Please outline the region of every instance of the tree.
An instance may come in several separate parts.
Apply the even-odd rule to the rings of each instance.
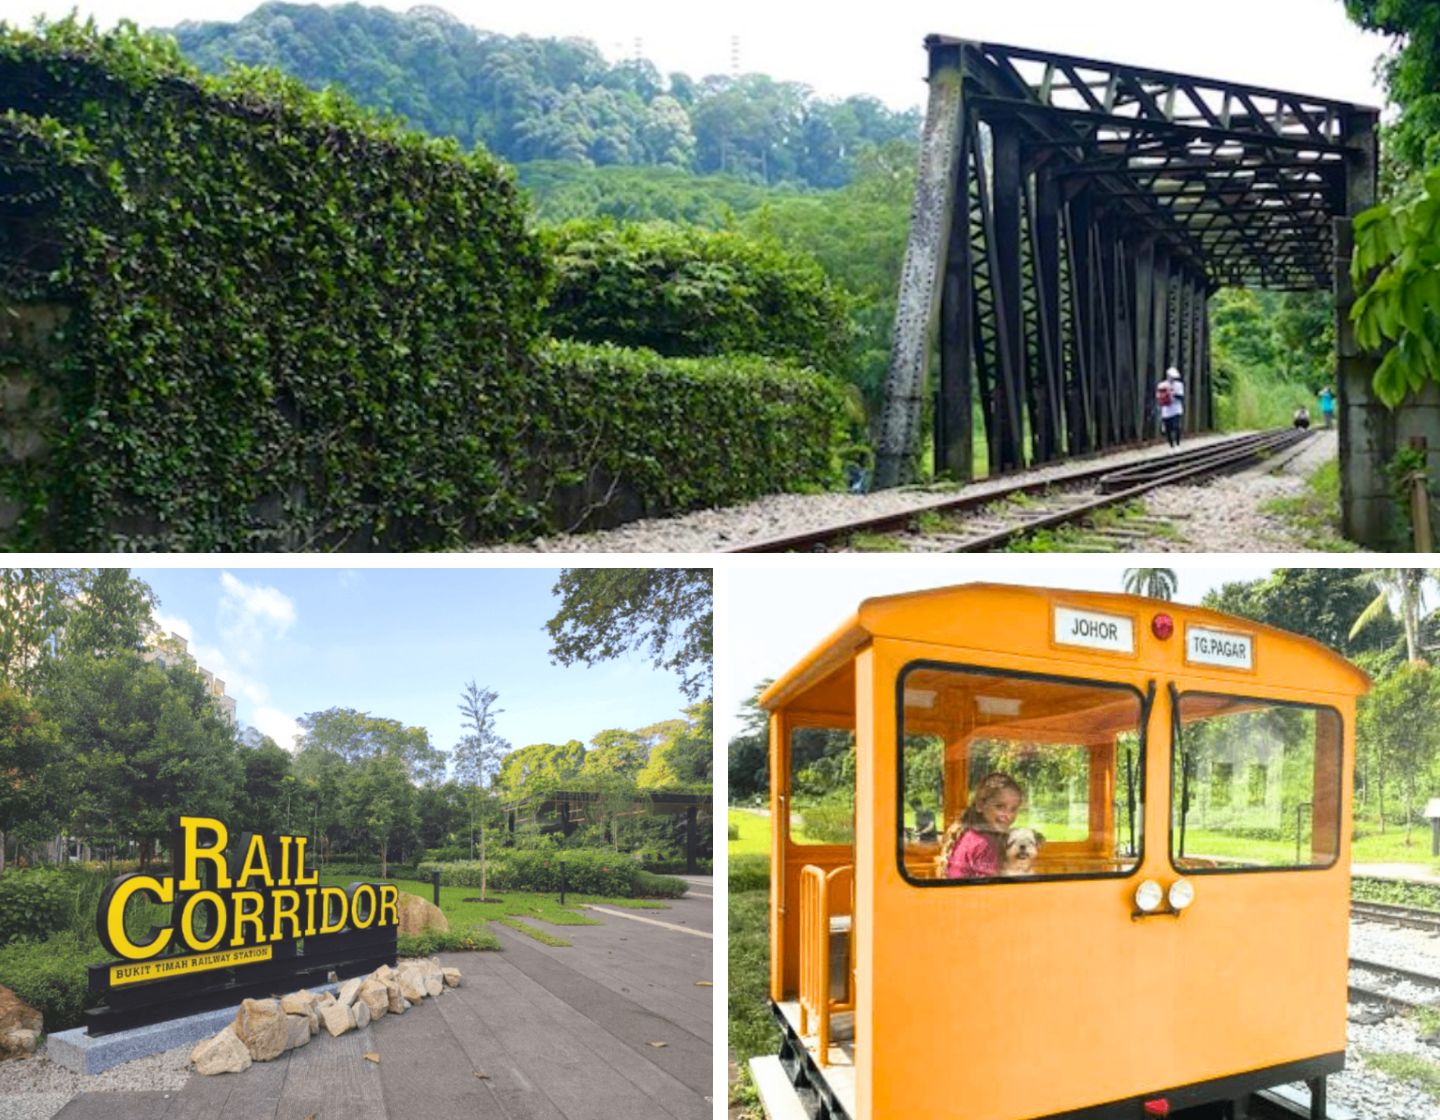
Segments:
[[[558,613],[545,624],[553,643],[550,652],[553,661],[567,666],[578,662],[588,665],[618,657],[633,649],[647,652],[653,666],[679,673],[683,693],[692,700],[710,692],[712,679],[712,569],[644,568],[632,569],[564,569],[552,592],[563,599]]]
[[[147,636],[154,628],[153,613],[158,601],[152,589],[142,580],[131,576],[126,568],[83,569],[76,582],[73,603],[63,632],[62,649],[97,657],[143,650]]]
[[[5,869],[6,844],[19,825],[29,823],[49,831],[54,825],[60,790],[70,768],[65,763],[57,727],[42,716],[33,703],[13,687],[0,680],[0,873]]]
[[[1124,573],[1124,588],[1127,593],[1141,595],[1166,601],[1172,600],[1178,587],[1178,577],[1174,569],[1162,568],[1127,568]]]
[[[1388,649],[1401,638],[1400,626],[1387,615],[1374,619],[1361,633],[1350,634],[1355,621],[1374,597],[1373,589],[1350,569],[1304,568],[1278,570],[1264,580],[1228,583],[1205,596],[1203,606],[1244,617],[1314,639],[1348,657]]]
[[[288,809],[293,786],[292,755],[268,737],[259,735],[259,742],[240,751],[243,774],[243,796],[237,800],[237,824],[253,831],[275,835],[290,828]]]
[[[660,741],[651,748],[648,761],[635,777],[637,789],[707,785],[712,781],[713,755],[713,734],[712,701],[705,700],[687,709],[687,719],[667,721],[657,726],[661,731]]]
[[[635,732],[615,729],[598,732],[591,740],[591,748],[586,755],[582,776],[588,778],[601,775],[614,775],[633,783],[636,776],[647,763],[651,747],[646,738]]]
[[[28,696],[36,689],[56,654],[58,639],[68,617],[78,574],[74,569],[0,568],[0,681],[6,681]]]
[[[502,758],[496,783],[511,797],[521,796],[531,785],[555,788],[576,777],[585,764],[586,749],[580,740],[571,740],[564,744],[534,744],[509,752]]]
[[[348,708],[333,708],[303,715],[297,721],[302,729],[298,754],[316,751],[333,753],[346,763],[358,763],[381,755],[401,758],[414,781],[433,780],[444,776],[444,754],[430,745],[428,730],[420,727],[408,727],[397,720],[374,716]]]
[[[1394,50],[1378,69],[1384,78],[1389,99],[1400,111],[1400,118],[1387,137],[1389,145],[1406,165],[1417,168],[1440,160],[1440,12],[1431,0],[1345,0],[1346,13],[1362,28],[1391,35]]]
[[[729,797],[732,803],[764,796],[769,789],[769,713],[759,706],[759,697],[773,682],[766,678],[756,686],[750,697],[745,700],[740,714],[742,722],[741,731],[729,743],[728,751]]]
[[[1403,627],[1406,641],[1407,659],[1413,663],[1419,661],[1421,653],[1419,645],[1421,614],[1426,586],[1434,576],[1426,569],[1398,569],[1370,569],[1363,574],[1377,590],[1376,595],[1355,620],[1350,631],[1350,637],[1354,637],[1372,623],[1376,617],[1386,613],[1397,614]]]
[[[1388,777],[1400,781],[1407,846],[1412,842],[1410,833],[1421,799],[1421,782],[1440,750],[1440,724],[1434,716],[1440,705],[1440,673],[1426,665],[1413,662],[1399,667],[1395,672],[1377,681],[1373,690],[1359,702],[1358,737],[1364,748],[1374,755],[1371,767],[1375,775],[1375,793],[1380,831],[1385,832],[1385,784]]]
[[[382,878],[388,874],[388,856],[391,843],[398,834],[416,827],[415,794],[404,760],[397,756],[384,754],[371,757],[352,767],[342,790],[341,801],[351,826],[378,846]]]
[[[491,804],[491,797],[486,787],[498,769],[501,757],[509,751],[510,743],[498,735],[494,719],[502,711],[494,706],[499,696],[495,690],[479,687],[473,680],[464,687],[459,707],[467,732],[454,749],[454,769],[456,778],[468,788],[468,799],[471,816],[471,852],[474,859],[477,824],[479,832],[479,855],[481,866],[480,898],[486,899],[486,862],[485,827]]]

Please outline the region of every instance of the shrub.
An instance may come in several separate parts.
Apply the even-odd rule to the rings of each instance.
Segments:
[[[549,488],[535,496],[553,526],[562,529],[601,528],[635,518],[738,502],[766,494],[835,486],[840,478],[840,450],[844,443],[844,392],[818,373],[771,359],[742,357],[667,360],[652,352],[625,350],[613,346],[555,342],[540,351],[540,376],[532,387],[536,470]]]
[[[735,893],[744,891],[769,889],[770,864],[768,855],[751,854],[730,856],[728,882],[730,892]]]
[[[439,952],[449,952],[487,950],[499,950],[500,944],[494,934],[485,929],[477,927],[472,929],[443,931],[427,930],[417,935],[402,935],[397,938],[397,953],[399,957],[416,957],[429,956]]]
[[[44,940],[18,939],[0,948],[0,983],[12,989],[19,997],[42,1013],[46,1032],[52,1032],[80,1025],[88,999],[88,974],[85,966],[102,960],[104,955],[92,939],[85,939],[72,932],[63,931]]]
[[[670,358],[749,353],[789,360],[837,375],[844,372],[851,332],[847,302],[813,259],[744,235],[661,222],[618,225],[602,220],[582,220],[564,224],[541,234],[545,245],[555,258],[556,280],[546,318],[555,337],[653,350]]]
[[[71,889],[64,876],[56,870],[40,869],[36,870],[11,870],[0,876],[0,946],[15,938],[45,939],[57,931],[69,927]]]
[[[641,869],[637,874],[632,897],[653,898],[679,898],[685,894],[689,886],[683,879],[669,875],[652,873]]]
[[[511,849],[494,855],[487,861],[486,874],[487,888],[497,890],[513,889],[550,893],[559,891],[562,861],[565,872],[566,889],[576,893],[628,897],[633,895],[639,873],[638,865],[629,856],[593,850],[546,851]],[[422,863],[419,869],[426,874],[435,867],[441,870],[442,885],[480,887],[481,864],[476,861],[438,864]]]
[[[462,861],[470,859],[471,851],[469,845],[451,845],[437,848],[428,848],[424,850],[423,860],[429,862],[441,862]]]
[[[832,802],[807,805],[801,810],[804,823],[804,834],[809,841],[819,843],[849,844],[854,842],[854,808],[848,803]]]
[[[730,824],[728,827],[728,840],[735,841],[740,839],[740,833],[739,826],[735,824]]]

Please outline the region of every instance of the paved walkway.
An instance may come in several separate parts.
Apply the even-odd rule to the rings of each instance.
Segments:
[[[710,1120],[712,1089],[712,986],[712,938],[713,907],[711,899],[686,897],[666,909],[625,912],[663,920],[674,928],[599,914],[600,926],[546,927],[574,944],[554,948],[493,923],[504,952],[441,954],[442,963],[462,969],[464,984],[399,1016],[386,1016],[366,1028],[333,1038],[323,1031],[307,1046],[238,1075],[192,1076],[181,1091],[80,1093],[56,1115],[62,1120],[447,1120]],[[380,1055],[378,1064],[364,1059],[367,1051]]]
[[[1351,869],[1352,875],[1412,881],[1435,884],[1440,884],[1440,874],[1427,865],[1403,863],[1381,863],[1365,864],[1353,863]]]

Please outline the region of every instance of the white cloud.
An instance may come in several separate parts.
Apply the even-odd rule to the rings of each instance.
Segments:
[[[154,624],[165,634],[177,634],[188,642],[193,643],[194,638],[192,625],[187,620],[179,616],[166,615],[160,612],[154,612],[152,616]]]
[[[295,738],[301,731],[297,721],[274,707],[257,707],[250,724],[263,734],[268,736],[285,749],[293,752],[295,748]]]
[[[219,607],[221,633],[239,661],[248,662],[257,657],[265,641],[272,637],[283,637],[297,619],[295,605],[291,599],[275,588],[249,585],[227,571],[221,574],[222,597]]]

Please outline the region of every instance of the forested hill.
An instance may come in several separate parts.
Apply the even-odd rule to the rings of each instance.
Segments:
[[[277,66],[315,88],[337,83],[364,105],[395,112],[429,134],[455,136],[466,148],[478,143],[510,162],[557,160],[580,165],[668,166],[701,173],[729,174],[768,184],[792,182],[819,188],[848,184],[864,149],[919,135],[920,111],[893,112],[872,96],[852,96],[841,101],[819,99],[807,87],[759,75],[692,77],[677,72],[663,77],[647,59],[609,63],[588,40],[509,37],[471,28],[437,7],[416,7],[403,14],[356,4],[332,7],[269,2],[236,23],[185,23],[172,30],[183,52],[200,67],[219,72],[231,61]]]

